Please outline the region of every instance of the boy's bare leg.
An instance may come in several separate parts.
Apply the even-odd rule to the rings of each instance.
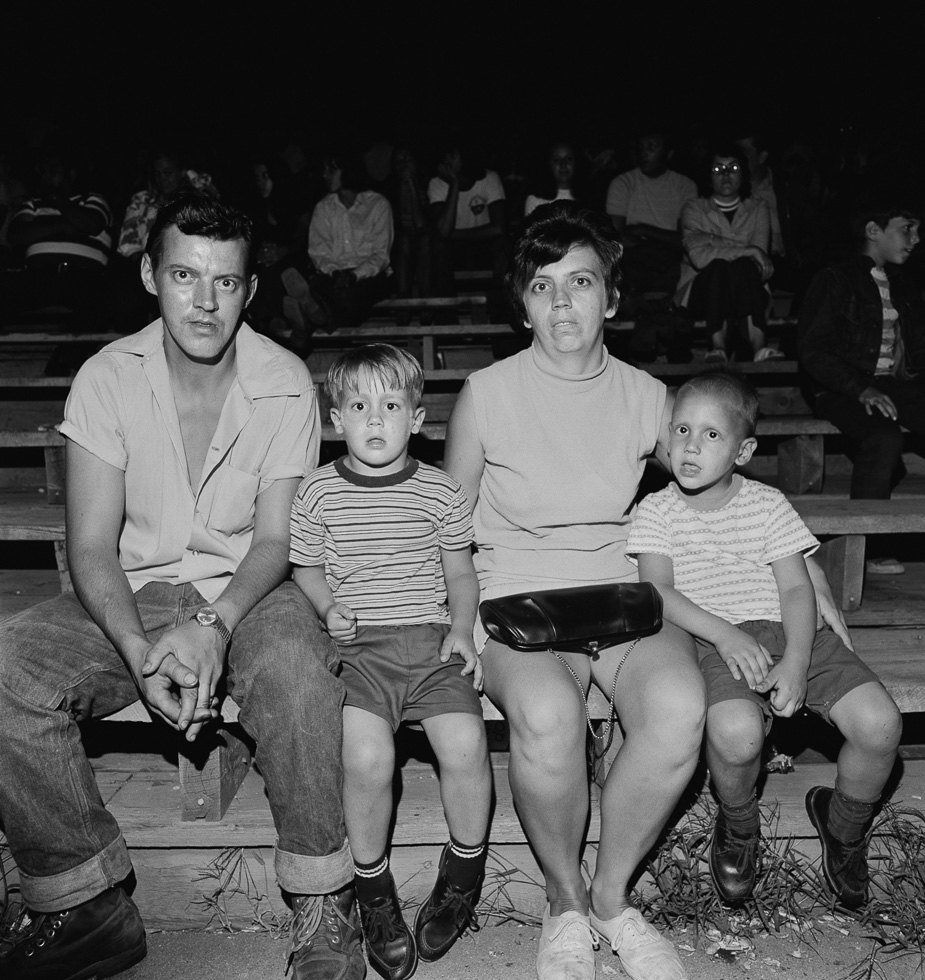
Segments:
[[[421,959],[431,962],[444,956],[466,930],[478,923],[475,910],[484,877],[487,844],[486,840],[492,785],[484,723],[481,714],[454,712],[425,719],[421,722],[439,762],[441,795],[450,832],[450,840],[441,855],[436,882],[430,895],[420,907],[415,921],[414,932]]]
[[[394,736],[390,725],[381,717],[359,708],[346,706],[343,712],[343,757],[344,779],[343,799],[346,828],[352,854],[355,862],[368,863],[379,859],[386,851],[392,808],[392,783],[395,761]]]
[[[837,788],[844,796],[860,801],[878,800],[894,764],[902,729],[902,717],[893,700],[880,683],[870,682],[855,688],[839,700],[830,710],[830,719],[846,739],[837,759]]]
[[[450,713],[423,719],[422,725],[437,758],[439,769],[441,798],[450,832],[455,840],[474,845],[482,844],[487,834],[492,786],[492,780],[484,722],[481,716],[465,713]]]
[[[743,804],[752,797],[760,771],[761,755],[765,737],[764,717],[760,708],[752,701],[745,699],[734,699],[713,704],[707,711],[706,738],[706,760],[717,795],[726,803],[735,806]]]

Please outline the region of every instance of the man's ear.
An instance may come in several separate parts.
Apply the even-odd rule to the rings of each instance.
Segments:
[[[344,430],[343,427],[341,412],[338,408],[331,408],[330,415],[331,420],[335,427],[335,429],[338,434],[342,434]]]
[[[424,421],[426,412],[425,408],[422,404],[414,411],[412,421],[411,432],[415,434],[419,433]]]
[[[248,295],[245,303],[245,307],[251,303],[257,290],[258,280],[257,274],[253,274],[248,281]]]
[[[605,312],[605,319],[610,319],[615,315],[619,307],[620,293],[618,289],[614,289],[613,303]]]
[[[157,295],[157,290],[154,276],[154,272],[150,257],[148,253],[143,253],[140,269],[140,273],[143,284],[146,290],[153,295]]]
[[[750,461],[757,447],[757,440],[753,437],[748,437],[741,442],[735,462],[737,466],[744,466]]]

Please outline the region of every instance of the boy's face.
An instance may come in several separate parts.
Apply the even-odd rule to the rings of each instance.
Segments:
[[[904,264],[919,241],[919,221],[905,217],[893,217],[884,229],[871,220],[867,226],[868,255],[881,267],[886,263],[897,264]]]
[[[753,437],[743,437],[740,424],[724,401],[706,393],[691,392],[682,395],[676,402],[672,415],[669,444],[669,453],[672,472],[681,489],[689,494],[698,495],[701,503],[717,502],[729,488],[736,465],[743,465],[749,461],[757,444]]]
[[[408,444],[411,434],[419,432],[424,419],[424,408],[415,406],[412,394],[406,390],[385,390],[377,379],[364,372],[358,377],[358,390],[349,393],[338,408],[331,408],[331,418],[337,433],[344,436],[348,450],[347,465],[355,472],[370,476],[385,476],[399,473],[406,465]]]

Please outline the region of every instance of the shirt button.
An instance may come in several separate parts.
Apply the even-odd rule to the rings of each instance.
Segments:
[[[197,550],[193,550],[192,553],[193,555],[198,557],[200,554],[201,553]]]

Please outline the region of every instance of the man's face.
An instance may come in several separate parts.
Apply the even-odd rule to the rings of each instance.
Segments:
[[[885,228],[881,228],[874,222],[868,223],[868,234],[871,245],[871,255],[879,266],[887,263],[896,264],[904,264],[919,241],[919,221],[905,217],[895,217],[890,220]]]
[[[637,155],[638,165],[641,171],[648,176],[659,176],[667,167],[669,155],[664,137],[656,135],[642,137],[637,143]]]
[[[247,245],[243,239],[223,241],[182,233],[175,225],[165,231],[158,269],[153,269],[148,254],[143,257],[141,273],[146,289],[157,296],[165,329],[165,348],[169,359],[177,356],[199,363],[217,363],[226,352],[256,287],[256,276],[247,276]]]

